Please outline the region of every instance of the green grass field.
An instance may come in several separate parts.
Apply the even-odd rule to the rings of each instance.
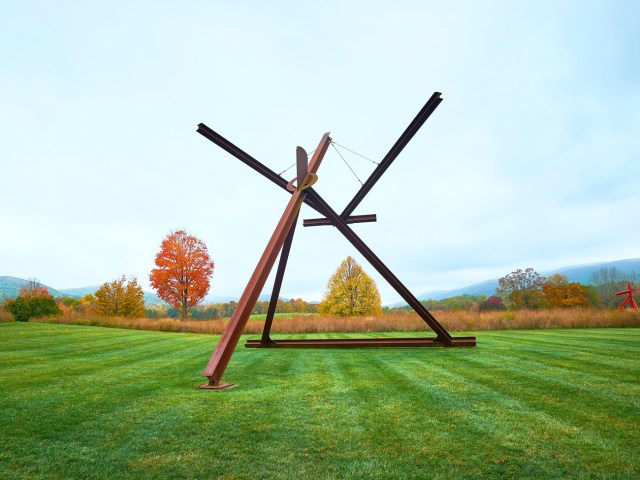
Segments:
[[[262,350],[238,348],[224,378],[241,386],[220,392],[194,389],[216,340],[210,336],[60,325],[0,323],[0,478],[84,479],[187,478],[597,478],[640,478],[640,329],[601,329],[479,332],[476,349]]]

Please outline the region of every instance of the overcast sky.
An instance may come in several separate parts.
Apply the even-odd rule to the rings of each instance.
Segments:
[[[173,229],[185,229],[205,241],[216,265],[210,294],[240,296],[290,196],[195,132],[198,123],[205,123],[278,173],[294,162],[297,144],[312,151],[326,130],[335,141],[379,162],[434,91],[442,92],[443,102],[354,213],[378,215],[378,222],[352,227],[413,292],[461,287],[531,266],[541,271],[569,265],[640,257],[640,1],[372,2],[358,2],[215,2],[122,2],[0,1],[0,275],[35,277],[56,289],[99,284],[123,274],[136,276],[147,290],[148,277],[162,238]],[[352,255],[378,283],[385,305],[400,298],[333,227],[303,228],[299,224],[281,295],[320,301],[328,279],[346,255]],[[316,189],[340,212],[361,185],[331,149],[320,167]],[[375,166],[353,155],[345,157],[363,181]],[[310,207],[303,207],[301,219],[318,216]]]

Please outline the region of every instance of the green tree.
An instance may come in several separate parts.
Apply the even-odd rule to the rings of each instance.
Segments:
[[[328,283],[327,290],[319,307],[319,313],[327,315],[346,316],[380,315],[382,311],[380,296],[374,281],[366,274],[353,258],[349,256],[341,264]]]
[[[463,294],[465,295],[456,296],[438,300],[422,300],[421,302],[428,310],[452,310],[454,311],[459,310],[476,311],[479,305],[487,299],[487,295],[473,295]]]
[[[62,313],[56,302],[45,287],[42,287],[38,281],[34,279],[29,279],[27,283],[21,289],[18,297],[12,300],[7,300],[4,305],[5,310],[13,315],[16,321],[26,322],[31,318],[36,318],[48,315],[58,315]]]
[[[113,316],[136,317],[136,318],[145,316],[143,293],[143,289],[139,286],[135,277],[127,280],[124,274],[121,278],[103,284],[95,293],[96,310],[102,314]]]
[[[598,307],[596,308],[602,307],[602,303],[598,294],[598,288],[594,285],[585,285],[581,285],[581,286],[588,300],[588,306]]]
[[[510,309],[534,308],[540,308],[544,302],[544,296],[542,290],[546,280],[543,276],[542,278],[533,268],[528,268],[524,270],[519,269],[499,279],[499,284],[496,293],[506,299]]]
[[[74,309],[80,305],[80,300],[76,298],[70,297],[64,297],[60,299],[59,298],[60,304],[61,303],[67,307],[73,308]]]

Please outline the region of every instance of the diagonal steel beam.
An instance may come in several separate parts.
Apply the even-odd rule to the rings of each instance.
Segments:
[[[270,337],[270,333],[275,312],[277,305],[289,255],[295,231],[297,220],[297,216],[283,245],[277,269],[272,292],[261,339],[261,344],[272,343]]]
[[[308,188],[307,195],[312,198],[319,208],[322,214],[326,216],[332,223],[352,244],[418,314],[437,335],[437,340],[448,346],[453,346],[453,338],[448,332],[426,308],[393,273],[357,235],[347,224],[322,198],[313,188]]]
[[[292,193],[288,188],[288,182],[282,177],[222,136],[203,123],[200,123],[196,131],[217,145],[274,183],[290,193]],[[359,216],[351,217],[344,219],[348,223],[360,223],[364,222],[375,221],[375,216],[368,215],[366,216]],[[312,200],[307,197],[303,201],[318,212],[318,209]]]
[[[222,376],[238,343],[239,339],[266,281],[278,255],[282,249],[283,245],[293,226],[308,190],[314,178],[331,140],[328,133],[325,132],[308,166],[306,180],[296,187],[246,287],[205,368],[203,375],[209,378],[209,383],[201,388],[223,388],[231,384],[221,381]],[[303,148],[297,147],[297,159],[303,156],[306,162],[306,153]]]
[[[258,172],[272,181],[282,188],[286,190],[288,182],[282,177],[258,161],[250,155],[216,132],[203,123],[200,123],[196,131],[205,137]]]
[[[440,92],[434,92],[434,93],[389,151],[380,163],[372,173],[340,215],[343,219],[347,217],[351,214],[397,157],[442,101]]]
[[[340,215],[344,219],[348,218],[389,167],[442,101],[441,92],[435,92],[430,98],[405,130],[380,163],[374,170]],[[331,225],[332,221],[326,219],[313,219],[305,220],[305,226],[310,226]]]
[[[222,136],[203,123],[200,123],[196,131],[217,145],[271,181],[285,190],[289,191],[287,188],[288,182],[282,177]],[[311,200],[305,198],[305,203],[316,210],[317,209]]]

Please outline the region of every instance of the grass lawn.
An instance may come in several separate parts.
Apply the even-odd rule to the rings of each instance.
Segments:
[[[479,332],[476,349],[267,350],[238,348],[224,378],[241,386],[220,392],[194,389],[216,340],[211,336],[30,323],[0,323],[0,478],[86,479],[91,478],[423,478],[640,478],[640,329],[601,329]]]

